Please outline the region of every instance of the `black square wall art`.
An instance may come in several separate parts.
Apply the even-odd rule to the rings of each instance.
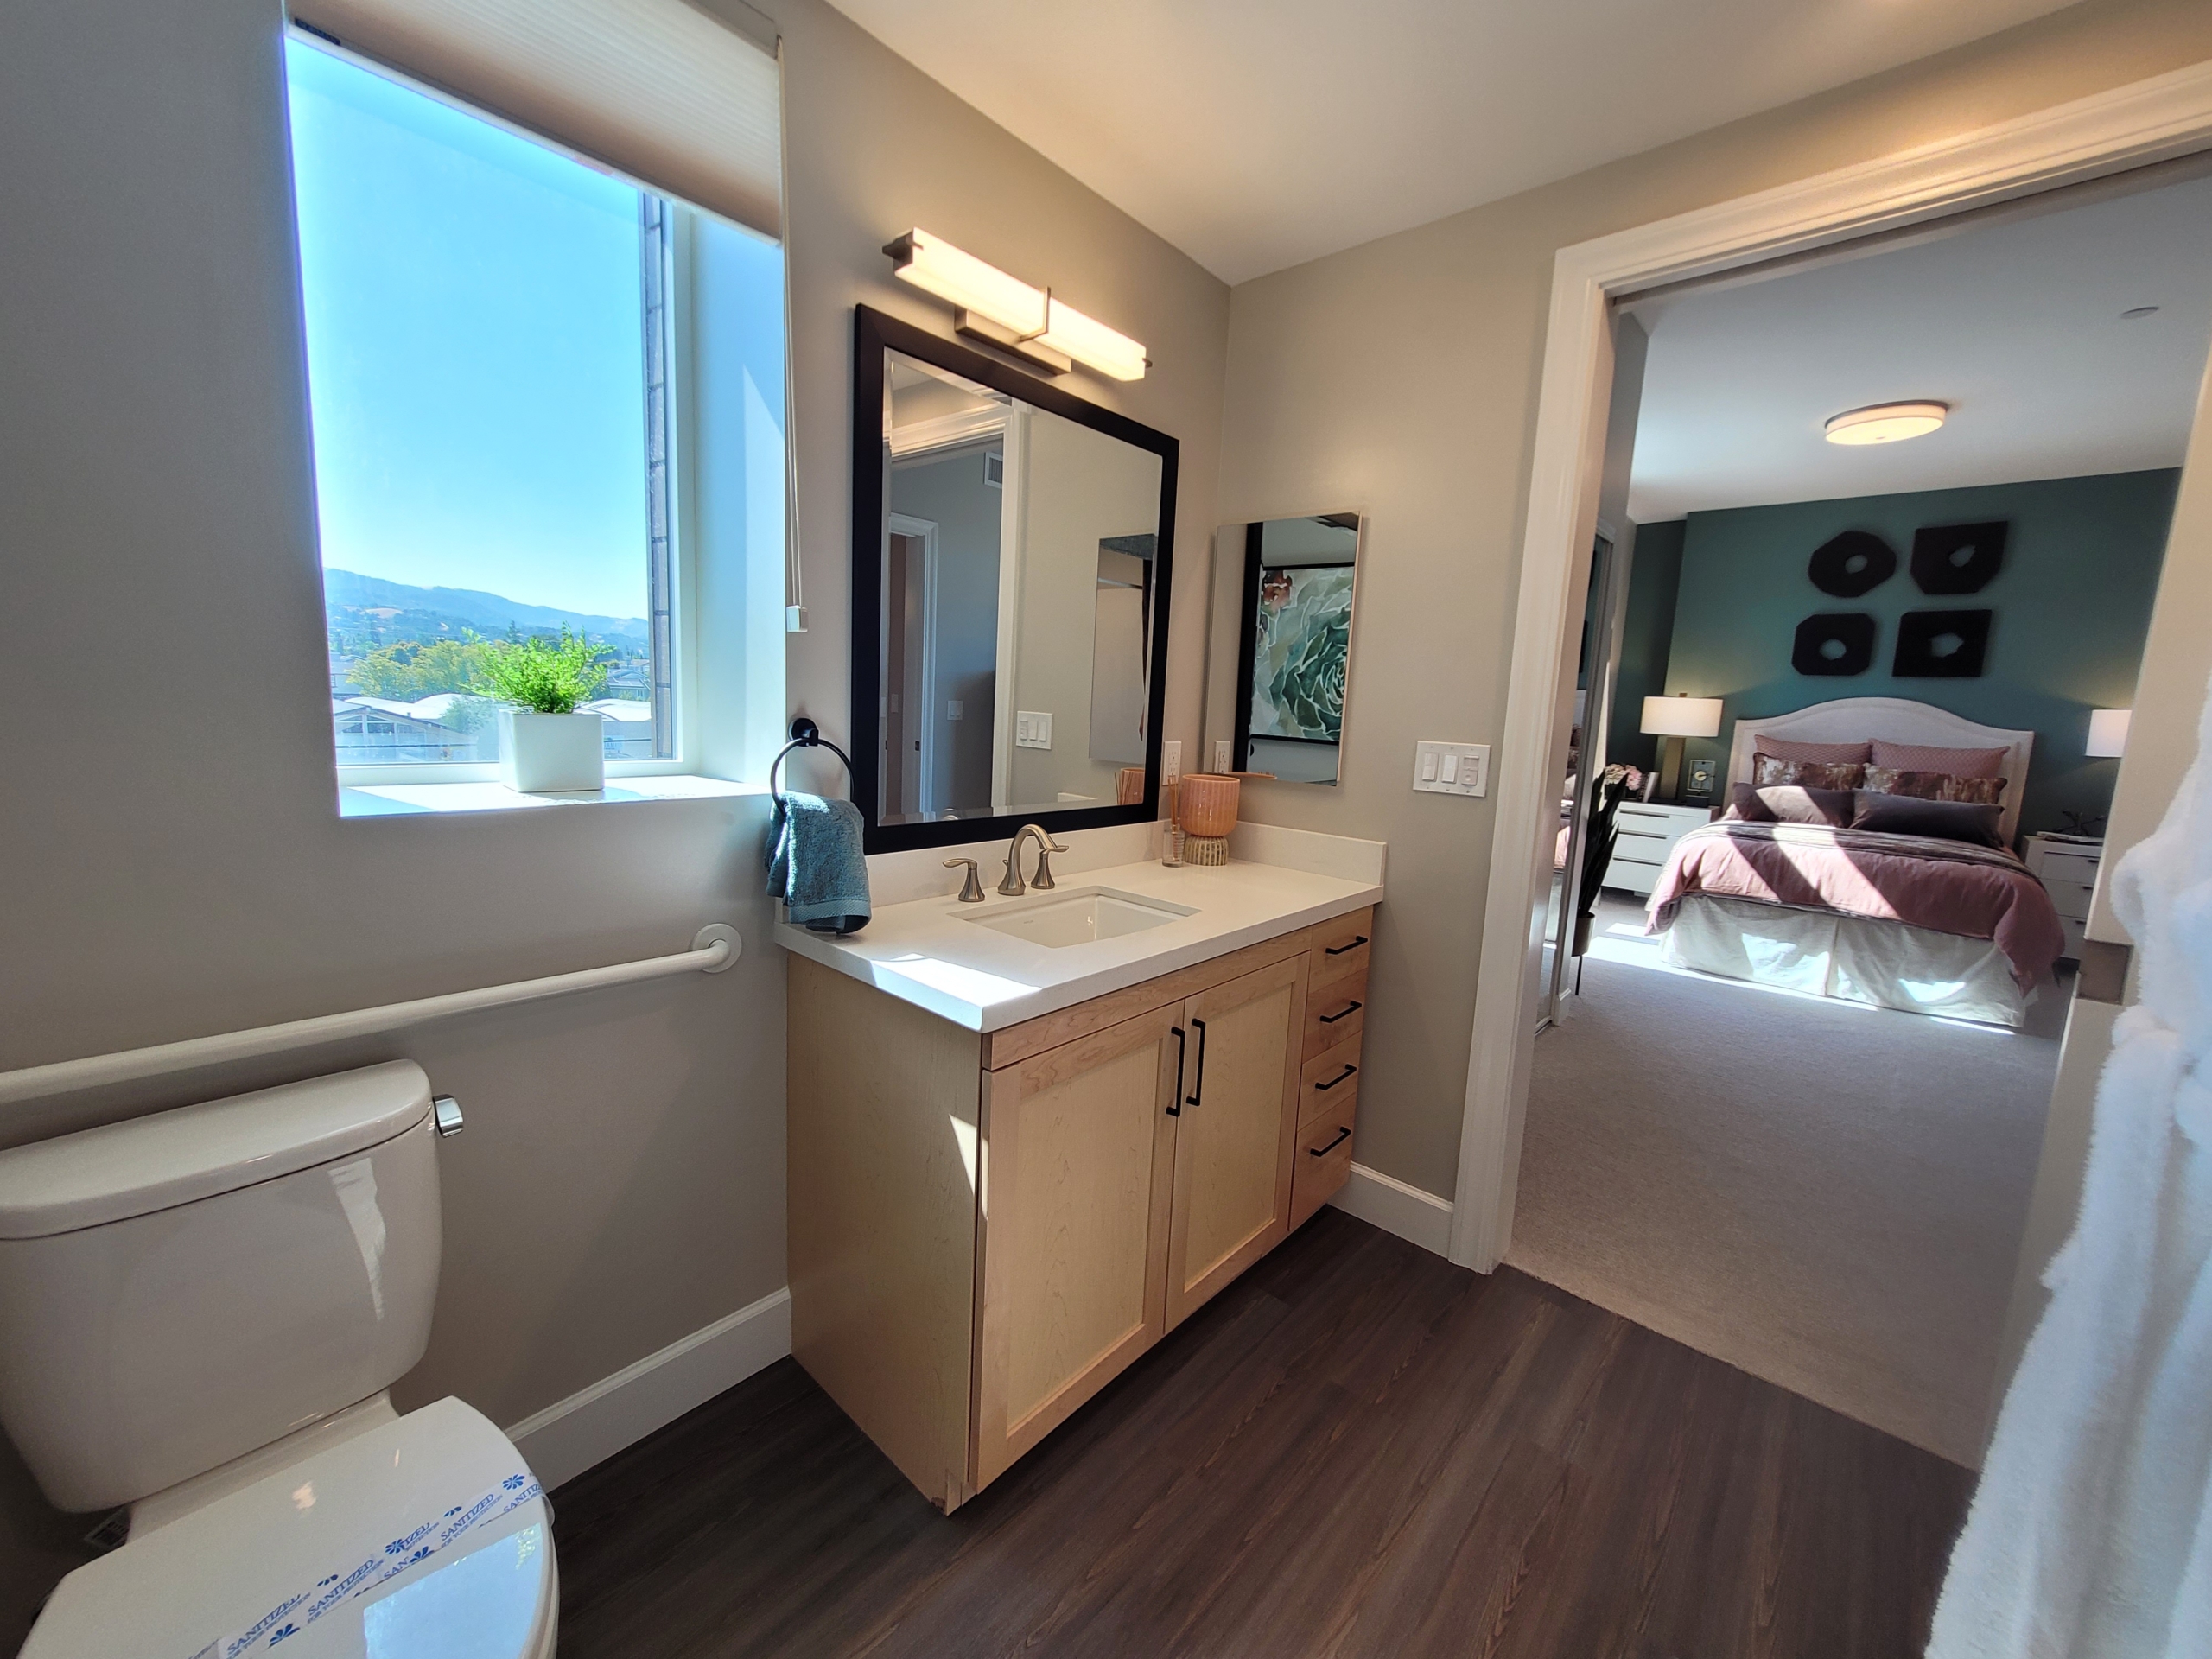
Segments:
[[[1960,595],[1980,592],[2002,568],[2008,524],[2004,522],[1923,527],[1915,532],[1910,563],[1911,576],[1923,592],[1931,595]]]
[[[1987,609],[1909,612],[1901,617],[1892,672],[1897,677],[1974,677],[1982,675],[1993,612]]]
[[[1851,676],[1866,672],[1872,664],[1878,624],[1872,613],[1818,613],[1806,618],[1796,626],[1791,664],[1798,673],[1809,676]]]
[[[1879,585],[1894,575],[1899,563],[1896,552],[1882,537],[1870,531],[1845,531],[1815,550],[1808,561],[1808,576],[1821,592],[1839,598],[1857,598]]]

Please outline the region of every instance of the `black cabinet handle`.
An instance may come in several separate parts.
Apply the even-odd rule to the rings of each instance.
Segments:
[[[1175,1026],[1171,1028],[1178,1042],[1178,1062],[1176,1083],[1169,1103],[1166,1109],[1166,1115],[1174,1116],[1181,1116],[1180,1087],[1186,1053],[1186,1033],[1182,1026]]]
[[[1317,1083],[1314,1086],[1317,1091],[1328,1091],[1356,1074],[1357,1069],[1356,1065],[1346,1064],[1338,1076],[1325,1083]]]
[[[1193,1090],[1182,1103],[1185,1105],[1195,1105],[1199,1103],[1203,1090],[1203,1078],[1206,1045],[1206,1024],[1203,1020],[1193,1019],[1190,1023],[1198,1033],[1198,1041],[1195,1082]]]
[[[1360,1001],[1356,1000],[1350,1002],[1348,1006],[1336,1014],[1319,1017],[1319,1023],[1334,1023],[1357,1011],[1364,1005]]]
[[[1317,1158],[1324,1156],[1349,1137],[1352,1132],[1349,1126],[1340,1128],[1335,1137],[1323,1147],[1309,1148],[1309,1154]]]
[[[1344,953],[1369,943],[1368,936],[1357,935],[1349,943],[1342,946],[1325,948],[1325,955],[1332,956]]]

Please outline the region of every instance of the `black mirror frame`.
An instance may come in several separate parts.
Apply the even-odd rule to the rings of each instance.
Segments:
[[[1154,819],[1160,776],[1179,441],[975,351],[861,304],[855,311],[850,671],[851,796],[865,819],[864,851],[873,854],[1008,837],[1026,822],[1076,830]],[[1046,809],[1020,814],[887,825],[880,824],[881,596],[886,547],[887,464],[881,426],[887,349],[920,359],[1160,456],[1161,466],[1160,518],[1154,559],[1154,616],[1147,696],[1145,798],[1135,804]]]

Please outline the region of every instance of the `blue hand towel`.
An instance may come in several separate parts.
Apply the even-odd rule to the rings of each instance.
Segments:
[[[872,916],[863,847],[861,812],[850,802],[789,791],[776,801],[771,822],[767,859],[769,894],[785,901],[791,921],[813,930],[842,935],[856,932]]]

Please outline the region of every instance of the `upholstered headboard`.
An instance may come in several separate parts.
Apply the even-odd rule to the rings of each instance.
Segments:
[[[1757,738],[1762,734],[1797,741],[1853,742],[1878,739],[1890,742],[1955,747],[2007,748],[1999,772],[2009,780],[2003,793],[2000,832],[2008,847],[2016,836],[2034,735],[2032,731],[1992,728],[1921,702],[1899,698],[1861,697],[1834,700],[1764,719],[1738,719],[1733,728],[1727,778],[1731,781],[1748,781]]]

